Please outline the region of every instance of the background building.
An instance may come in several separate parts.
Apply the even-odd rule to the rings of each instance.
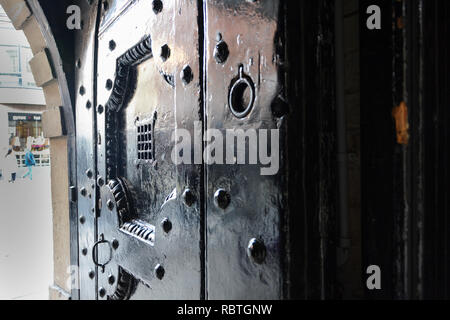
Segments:
[[[28,105],[45,105],[44,95],[41,88],[37,88],[29,65],[30,60],[33,56],[30,46],[23,32],[15,30],[11,22],[2,8],[0,6],[0,104],[21,104],[23,109]]]
[[[23,165],[24,150],[28,147],[32,150],[38,160],[36,165],[41,166],[41,165],[48,166],[50,157],[49,150],[49,142],[43,136],[41,117],[42,112],[45,108],[45,101],[42,89],[36,86],[29,64],[29,60],[33,57],[29,44],[23,32],[15,30],[10,20],[7,16],[2,7],[0,5],[0,149],[10,146],[14,146],[19,165]]]

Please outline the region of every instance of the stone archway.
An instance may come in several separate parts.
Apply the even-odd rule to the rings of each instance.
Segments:
[[[29,42],[34,56],[29,62],[37,86],[42,87],[45,97],[47,109],[43,114],[43,126],[45,136],[50,139],[52,148],[51,155],[51,168],[53,219],[54,265],[54,282],[50,289],[50,299],[70,299],[71,295],[70,281],[68,281],[71,262],[70,239],[70,225],[71,203],[69,196],[75,172],[75,162],[70,160],[74,154],[75,137],[74,132],[74,120],[68,84],[63,68],[62,60],[50,27],[43,11],[37,0],[0,0],[1,5],[17,30],[22,30]]]

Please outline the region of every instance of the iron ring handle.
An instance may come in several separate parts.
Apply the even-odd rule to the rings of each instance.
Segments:
[[[247,116],[251,111],[253,107],[255,100],[256,94],[254,85],[252,80],[249,76],[245,75],[243,69],[243,65],[239,65],[239,74],[237,78],[232,83],[229,90],[229,98],[228,96],[229,107],[233,115],[239,118],[243,118]],[[240,97],[245,89],[250,89],[250,98],[247,105],[238,106],[235,100]]]
[[[96,266],[97,267],[102,268],[103,273],[104,272],[105,266],[112,260],[111,247],[110,242],[106,240],[105,241],[103,233],[102,235],[101,233],[100,238],[93,246],[92,251],[92,258],[93,262]],[[110,251],[110,255],[108,261],[102,264],[99,263],[95,254],[96,250],[97,247],[101,244],[102,244],[105,243],[109,244]]]

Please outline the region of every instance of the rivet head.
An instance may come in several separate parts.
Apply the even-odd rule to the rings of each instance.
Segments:
[[[161,0],[153,0],[152,5],[152,9],[155,14],[157,14],[161,12],[163,8],[163,4]]]
[[[216,61],[216,62],[221,64],[225,63],[228,58],[229,54],[229,49],[227,44],[225,41],[221,40],[215,46],[213,54]]]
[[[190,207],[195,203],[196,199],[195,195],[194,195],[190,189],[187,189],[183,192],[182,197],[183,201],[186,206]]]
[[[95,272],[92,270],[90,270],[88,274],[88,275],[90,279],[94,279],[95,275]]]
[[[101,296],[103,298],[106,294],[106,290],[104,288],[100,288],[99,291],[100,298]]]
[[[80,194],[84,197],[88,196],[87,195],[87,191],[86,188],[82,187],[80,190]]]
[[[111,79],[107,79],[105,86],[105,87],[107,90],[111,90],[113,86],[113,83]]]
[[[160,280],[162,280],[165,274],[165,271],[163,267],[159,264],[155,267],[155,276]]]
[[[86,170],[86,175],[90,180],[93,176],[93,173],[91,169],[87,169],[89,170]]]
[[[160,56],[163,62],[164,62],[170,57],[171,51],[168,45],[166,44],[162,46],[160,50]]]
[[[169,233],[172,229],[172,225],[171,221],[167,218],[166,218],[162,220],[161,225],[161,226],[165,233]]]
[[[279,96],[275,98],[271,105],[272,113],[274,116],[280,118],[284,116],[289,113],[289,106],[287,102],[281,97]]]
[[[119,241],[116,239],[115,238],[112,242],[112,248],[115,250],[117,250],[119,246]]]
[[[115,283],[115,278],[111,273],[108,277],[108,282],[111,286],[112,285]]]
[[[81,224],[84,224],[86,222],[86,218],[84,216],[80,216],[79,220]]]
[[[252,259],[255,263],[260,264],[262,264],[265,260],[267,252],[266,253],[266,248],[264,244],[261,240],[254,238],[249,241],[249,243],[247,249],[247,254],[251,260]]]
[[[193,79],[193,73],[191,67],[188,65],[186,65],[183,69],[181,73],[181,78],[184,84],[186,85],[190,83]]]
[[[109,43],[109,47],[110,51],[112,51],[116,48],[116,44],[114,40],[110,40]]]
[[[113,210],[115,206],[112,200],[108,200],[107,203],[107,208],[111,211]]]
[[[82,251],[82,255],[85,256],[87,255],[88,251],[88,249],[87,248],[83,248]]]
[[[216,206],[217,207],[224,210],[228,207],[231,201],[231,198],[229,194],[226,190],[222,189],[218,189],[214,195],[214,203]]]
[[[104,177],[99,176],[101,177],[98,177],[97,182],[98,186],[100,187],[104,186],[105,182],[103,178]]]
[[[102,8],[104,12],[107,11],[108,11],[109,7],[109,5],[107,1],[103,1],[102,4]]]

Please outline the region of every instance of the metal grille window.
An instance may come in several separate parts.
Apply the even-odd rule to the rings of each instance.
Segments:
[[[153,129],[153,123],[150,121],[143,123],[137,123],[137,144],[138,160],[148,160],[146,161],[154,160]]]

